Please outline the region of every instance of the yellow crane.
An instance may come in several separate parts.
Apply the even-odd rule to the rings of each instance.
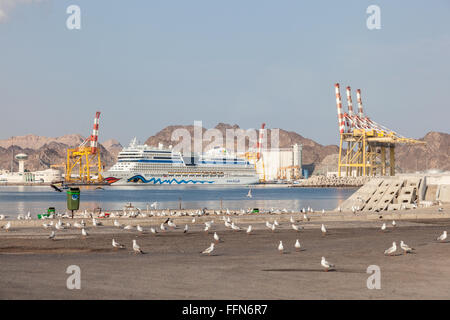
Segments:
[[[92,134],[77,147],[67,149],[67,157],[65,177],[65,183],[99,183],[103,181],[102,172],[102,167],[100,153],[98,146],[98,133],[100,112],[96,112]]]
[[[347,176],[361,176],[388,175],[395,176],[395,146],[399,144],[423,144],[426,142],[404,137],[397,133],[377,123],[366,116],[364,116],[360,88],[357,91],[358,112],[354,112],[351,97],[351,90],[349,86],[346,88],[347,98],[348,112],[343,113],[339,85],[337,82],[335,88],[340,138],[338,168],[338,176],[340,177],[344,169]],[[387,152],[389,149],[389,161],[387,158]]]

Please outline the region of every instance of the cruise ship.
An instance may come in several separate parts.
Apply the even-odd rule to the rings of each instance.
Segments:
[[[131,141],[129,146],[125,148],[119,153],[117,163],[104,173],[105,181],[112,185],[183,185],[187,184],[202,185],[244,185],[255,184],[259,182],[259,178],[256,172],[254,165],[244,159],[228,154],[224,148],[214,148],[205,153],[201,154],[187,156],[169,149],[156,148],[145,145],[138,144],[136,138]]]

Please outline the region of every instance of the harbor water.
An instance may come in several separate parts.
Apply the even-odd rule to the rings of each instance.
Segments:
[[[356,188],[290,188],[283,186],[262,186],[252,187],[251,198],[247,196],[249,187],[189,186],[166,186],[144,187],[135,186],[131,187],[106,187],[99,189],[92,187],[81,187],[81,197],[80,210],[100,208],[105,211],[112,210],[121,210],[128,202],[142,210],[151,209],[151,204],[156,202],[156,209],[178,209],[180,205],[184,209],[206,208],[211,209],[228,209],[232,210],[254,208],[264,209],[295,210],[310,207],[316,210],[332,210],[356,191]],[[0,214],[4,214],[12,217],[30,212],[33,217],[47,210],[48,207],[55,207],[57,212],[66,212],[66,191],[57,192],[48,186],[1,186],[0,191]]]

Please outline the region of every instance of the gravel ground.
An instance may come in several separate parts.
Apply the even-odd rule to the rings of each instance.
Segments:
[[[183,234],[184,221],[178,229],[154,235],[149,232],[141,234],[136,231],[121,230],[108,226],[88,227],[89,236],[84,240],[77,229],[57,231],[56,241],[47,239],[50,231],[35,227],[17,228],[8,232],[0,231],[0,299],[7,299],[450,299],[450,243],[440,243],[435,240],[444,230],[450,231],[450,219],[397,221],[397,227],[393,228],[388,220],[388,232],[380,232],[381,221],[331,221],[325,223],[330,233],[323,237],[320,228],[321,221],[300,222],[306,228],[300,232],[293,231],[287,219],[278,218],[282,225],[274,232],[266,229],[264,223],[267,217],[254,218],[252,225],[255,230],[250,236],[243,231],[234,232],[226,229],[216,216],[212,231],[207,234],[203,232],[201,223],[190,224],[190,232]],[[72,264],[81,268],[81,290],[69,290],[66,286],[66,268]],[[381,289],[368,290],[366,283],[370,275],[366,271],[369,265],[378,265],[381,270]],[[404,255],[399,248],[397,256],[384,256],[383,251],[395,241],[402,240],[415,249],[414,253]],[[216,249],[210,257],[199,253],[211,243],[215,230],[223,241],[216,245]],[[336,271],[325,272],[319,263],[322,256],[336,265]],[[136,239],[146,254],[134,255],[131,249],[132,239]],[[127,248],[118,250],[112,248],[111,241],[113,237]],[[300,240],[304,250],[297,252],[294,248],[295,239]],[[246,228],[248,221],[234,217],[237,225]],[[280,240],[284,242],[285,254],[280,254],[277,249]],[[149,224],[142,223],[147,230]]]

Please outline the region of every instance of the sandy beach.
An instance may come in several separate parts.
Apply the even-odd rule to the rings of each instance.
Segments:
[[[190,217],[177,217],[173,219],[179,228],[155,235],[149,232],[149,226],[157,227],[166,218],[120,219],[120,223],[143,226],[145,233],[112,227],[113,219],[103,220],[105,226],[95,227],[86,219],[89,236],[83,240],[79,230],[73,228],[57,231],[55,240],[47,239],[51,231],[41,227],[42,221],[14,221],[11,231],[0,230],[0,299],[446,299],[450,298],[450,242],[442,243],[435,240],[445,230],[450,231],[450,216],[441,212],[439,218],[425,219],[421,216],[437,215],[436,207],[411,211],[388,213],[371,217],[346,214],[311,214],[311,221],[302,221],[302,214],[230,216],[237,225],[245,229],[251,223],[254,230],[250,236],[243,231],[232,231],[226,228],[218,216],[199,217],[193,225]],[[66,268],[75,264],[81,268],[81,290],[68,290]],[[370,275],[366,271],[369,265],[378,265],[381,271],[381,289],[368,290],[366,283]],[[396,257],[382,254],[395,240],[399,246],[400,239],[415,248],[414,253],[405,255],[399,247]],[[214,231],[222,238],[212,256],[199,253],[212,243]],[[336,265],[336,271],[325,272],[319,263],[322,256]],[[138,255],[133,254],[131,245],[134,238],[146,254]],[[299,232],[292,230],[289,220],[292,215],[304,229]],[[265,227],[265,220],[272,222],[275,218],[281,225],[273,232]],[[203,222],[215,220],[211,231],[205,234]],[[111,245],[112,238],[125,245],[126,249],[114,249]],[[304,249],[298,252],[293,248],[297,238]],[[319,229],[323,222],[329,231],[324,237]],[[281,255],[277,249],[280,239],[286,251]],[[384,221],[388,224],[387,232],[381,232],[380,227]],[[191,228],[186,235],[182,232],[186,223]],[[397,227],[391,226],[392,216],[396,219]]]

